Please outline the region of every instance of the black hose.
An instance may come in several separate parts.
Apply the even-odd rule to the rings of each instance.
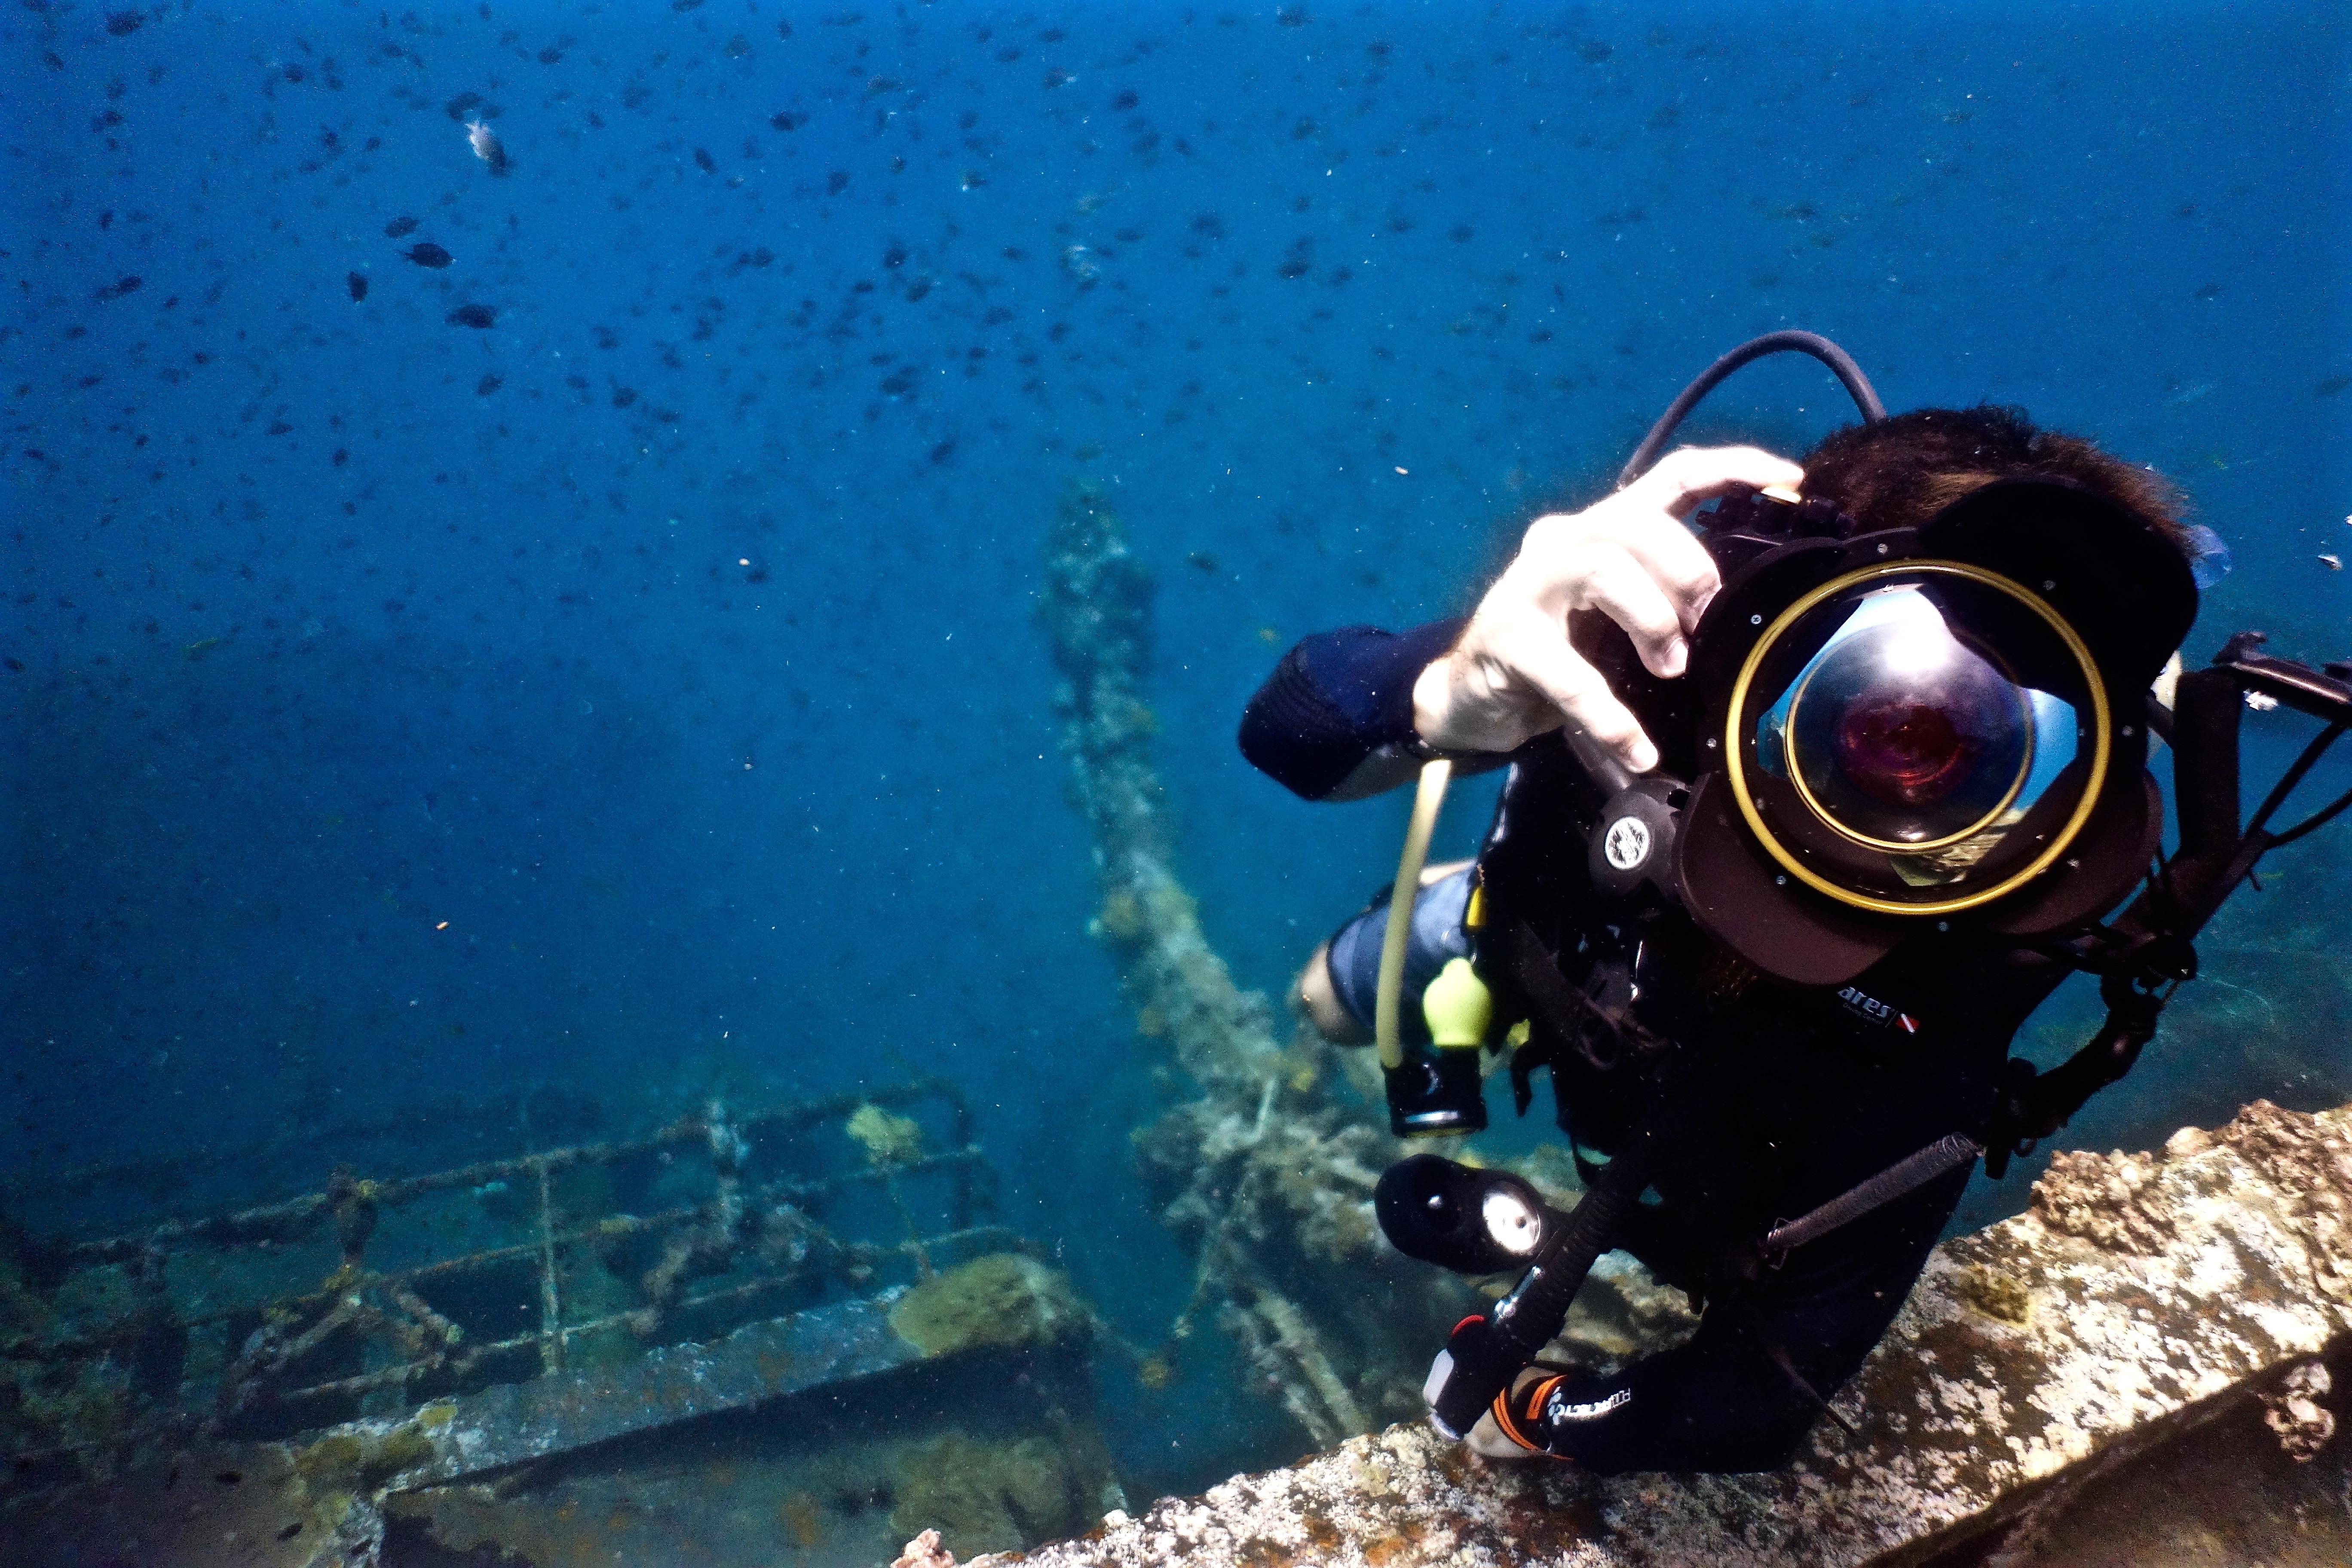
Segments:
[[[1701,400],[1731,374],[1756,360],[1777,353],[1798,352],[1814,356],[1834,372],[1859,409],[1864,423],[1875,423],[1885,418],[1885,407],[1854,359],[1834,342],[1821,334],[1801,330],[1782,330],[1754,338],[1720,357],[1687,386],[1652,427],[1620,473],[1617,489],[1629,485],[1654,464],[1683,420]]]

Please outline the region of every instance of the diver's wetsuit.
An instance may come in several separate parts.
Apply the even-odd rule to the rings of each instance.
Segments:
[[[1701,1327],[1685,1344],[1640,1360],[1612,1378],[1570,1375],[1525,1433],[1554,1453],[1600,1469],[1752,1470],[1785,1463],[1830,1397],[1861,1364],[1897,1311],[1967,1183],[1965,1166],[1790,1253],[1778,1268],[1758,1262],[1757,1238],[1957,1130],[1982,1139],[2011,1036],[2064,975],[2058,964],[2024,952],[1926,931],[1833,993],[1759,981],[1677,914],[1612,929],[1591,910],[1582,830],[1601,802],[1556,731],[1520,748],[1481,859],[1488,904],[1524,920],[1573,985],[1597,985],[1594,952],[1614,949],[1643,993],[1636,1014],[1682,1047],[1674,1103],[1687,1107],[1623,1245],[1660,1278],[1705,1299]],[[1451,645],[1458,621],[1393,636],[1360,626],[1308,638],[1287,656],[1251,703],[1239,737],[1248,760],[1303,797],[1324,800],[1411,776],[1411,688],[1419,669]],[[1603,1070],[1538,1026],[1535,1042],[1549,1052],[1559,1122],[1579,1149],[1607,1153],[1621,1145],[1648,1100],[1638,1064]],[[1580,615],[1571,636],[1660,743],[1667,770],[1691,777],[1696,725],[1675,711],[1684,693],[1642,670],[1617,628]],[[1515,992],[1481,960],[1503,1019],[1519,1016]],[[1360,998],[1370,983],[1358,975],[1337,989]],[[1376,933],[1346,946],[1377,953]],[[1385,921],[1381,906],[1358,919]]]

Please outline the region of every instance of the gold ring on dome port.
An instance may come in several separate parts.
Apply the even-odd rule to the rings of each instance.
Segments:
[[[2087,822],[2100,798],[2111,756],[2110,713],[2102,678],[2088,649],[2074,628],[2040,597],[2003,575],[1962,563],[1906,560],[1874,563],[1841,575],[1806,594],[1777,616],[1748,651],[1731,690],[1724,742],[1727,777],[1745,822],[1777,863],[1801,882],[1842,903],[1876,912],[1901,915],[1940,915],[1966,910],[1997,900],[2042,873],[2063,854]],[[1904,574],[1940,575],[1973,582],[2014,598],[2034,612],[2060,638],[2077,663],[2091,700],[2093,744],[2089,777],[2076,807],[2050,844],[2029,864],[1994,886],[1934,903],[1900,902],[1842,887],[1806,867],[1771,833],[1749,791],[1745,773],[1740,731],[1748,692],[1763,658],[1794,622],[1826,600],[1859,585]]]

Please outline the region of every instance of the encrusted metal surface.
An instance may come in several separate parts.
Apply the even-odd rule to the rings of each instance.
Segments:
[[[1172,1564],[1213,1568],[1306,1563],[1402,1568],[1445,1563],[1806,1565],[1916,1563],[2009,1524],[2115,1461],[2314,1378],[2303,1368],[2352,1338],[2352,1107],[2305,1116],[2257,1101],[2220,1133],[2183,1131],[2162,1155],[2074,1155],[2039,1184],[2033,1211],[1940,1247],[1887,1340],[1835,1404],[1856,1433],[1824,1421],[1798,1461],[1774,1475],[1722,1478],[1591,1477],[1564,1465],[1488,1467],[1416,1424],[1401,1425],[1284,1469],[1234,1479],[1196,1499],[1164,1500],[1132,1521],[1116,1515],[1090,1537],[992,1562],[1050,1568]]]
[[[410,1426],[427,1436],[432,1458],[403,1470],[394,1480],[394,1490],[443,1483],[899,1367],[922,1359],[925,1353],[893,1330],[888,1314],[904,1291],[896,1287],[872,1299],[849,1301],[741,1328],[709,1344],[687,1343],[657,1348],[620,1364],[567,1370],[521,1384],[502,1384],[426,1407],[413,1418],[356,1422],[322,1435],[321,1442],[346,1434],[365,1440]]]
[[[118,1237],[30,1244],[0,1231],[0,1276],[31,1282],[0,1301],[0,1436],[11,1463],[0,1504],[85,1471],[119,1468],[189,1439],[215,1443],[320,1430],[361,1414],[392,1416],[436,1399],[562,1373],[575,1355],[605,1363],[644,1346],[714,1339],[733,1328],[919,1277],[1018,1239],[1002,1226],[973,1223],[992,1179],[959,1089],[926,1079],[814,1102],[731,1112],[719,1102],[639,1138],[546,1150],[413,1175],[373,1180],[339,1167],[323,1190],[268,1205],[169,1221]],[[928,1149],[918,1104],[950,1146]]]

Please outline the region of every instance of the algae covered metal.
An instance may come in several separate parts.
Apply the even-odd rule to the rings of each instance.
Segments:
[[[1092,1310],[991,1216],[993,1176],[954,1086],[927,1080],[819,1102],[733,1111],[717,1102],[650,1133],[379,1180],[340,1170],[324,1190],[225,1215],[167,1220],[132,1235],[16,1247],[5,1360],[13,1472],[0,1494],[0,1560],[362,1563],[407,1541],[439,1551],[488,1547],[550,1566],[580,1558],[560,1523],[595,1509],[600,1549],[698,1538],[720,1556],[783,1535],[812,1563],[868,1561],[920,1521],[951,1520],[970,1550],[1018,1545],[1076,1529],[1121,1500],[1108,1452],[1094,1427],[1087,1365],[1098,1327]]]

